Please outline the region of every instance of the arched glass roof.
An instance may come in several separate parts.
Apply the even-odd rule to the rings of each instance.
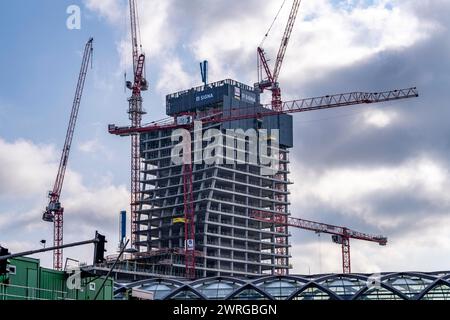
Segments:
[[[331,291],[345,300],[349,300],[354,296],[367,285],[367,281],[364,277],[346,276],[329,276],[320,282],[321,285]]]
[[[264,276],[251,278],[225,277],[210,277],[192,281],[167,278],[156,278],[130,283],[115,283],[115,299],[135,298],[132,292],[134,288],[140,291],[148,291],[155,300],[193,300],[200,299],[223,300],[319,300],[327,299],[348,300],[450,300],[450,272],[423,273],[411,272],[403,272],[401,273],[385,273],[378,276],[377,281],[373,282],[373,275],[363,274],[352,274],[348,275],[338,274],[307,276],[288,275],[284,276]]]
[[[266,296],[262,293],[254,289],[249,288],[240,292],[236,295],[230,298],[230,300],[268,300],[268,297]]]
[[[175,294],[171,295],[170,299],[173,300],[204,300],[204,298],[194,291],[189,289],[190,288],[183,288],[183,289],[179,291]]]
[[[293,292],[304,286],[307,281],[305,280],[301,280],[297,278],[293,278],[286,276],[278,276],[274,277],[267,277],[266,279],[262,279],[258,284],[258,281],[255,282],[258,288],[270,294],[274,299],[281,300],[287,299]]]
[[[292,298],[292,300],[329,300],[333,298],[330,294],[326,292],[322,289],[321,288],[314,285],[311,285],[296,293]]]
[[[398,274],[400,275],[395,275],[386,279],[385,282],[408,297],[409,299],[419,294],[430,285],[432,284],[433,280],[428,277],[413,275],[415,274]]]
[[[359,300],[404,300],[400,296],[385,288],[381,287],[382,288],[372,288],[366,291],[357,298]]]
[[[450,300],[450,286],[446,284],[439,284],[426,293],[423,297],[422,300]]]
[[[196,289],[197,291],[201,293],[209,299],[215,300],[219,300],[224,299],[235,291],[242,286],[246,282],[240,281],[236,281],[236,279],[228,278],[206,278],[208,279],[198,281],[192,284],[192,287]]]

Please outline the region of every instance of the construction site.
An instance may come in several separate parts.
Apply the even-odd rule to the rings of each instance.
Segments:
[[[379,247],[379,255],[383,255],[383,246],[389,246],[388,235],[371,234],[342,225],[302,219],[301,213],[290,211],[291,201],[290,185],[297,183],[290,179],[290,154],[296,144],[293,119],[299,113],[372,104],[419,98],[418,88],[394,88],[380,92],[349,91],[344,93],[285,101],[279,79],[290,38],[301,10],[301,0],[288,1],[290,12],[278,52],[268,52],[261,47],[256,48],[258,77],[253,84],[243,84],[237,78],[208,82],[208,60],[200,64],[202,85],[166,95],[166,119],[158,120],[153,118],[150,110],[161,106],[145,107],[145,91],[152,90],[146,77],[147,61],[139,39],[138,0],[129,0],[129,15],[131,32],[133,79],[125,83],[130,93],[128,104],[129,124],[104,124],[110,134],[130,145],[130,208],[116,208],[120,224],[119,251],[103,256],[104,237],[98,234],[89,242],[97,245],[94,263],[81,268],[87,279],[106,276],[109,290],[101,292],[105,299],[180,300],[214,299],[245,300],[252,299],[320,300],[325,299],[348,300],[366,299],[391,300],[450,299],[450,272],[416,273],[380,273],[374,286],[369,285],[374,278],[369,274],[351,272],[351,241],[367,241]],[[46,222],[53,224],[53,269],[60,272],[66,269],[63,255],[64,209],[60,200],[79,108],[92,55],[94,39],[89,39],[85,47],[71,115],[57,177],[42,218]],[[336,274],[302,275],[292,274],[291,236],[297,229],[327,235],[340,251],[342,273]],[[271,101],[264,104],[262,96],[267,91],[271,96]],[[0,256],[10,254],[5,251]]]

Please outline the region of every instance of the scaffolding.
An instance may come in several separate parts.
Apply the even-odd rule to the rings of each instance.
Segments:
[[[267,227],[251,217],[251,210],[265,210],[280,214],[289,215],[288,207],[290,203],[288,197],[289,150],[292,141],[291,116],[287,115],[280,116],[274,115],[261,120],[253,119],[242,122],[217,123],[211,122],[201,128],[201,137],[209,130],[214,129],[224,136],[223,142],[228,138],[227,129],[279,129],[284,126],[286,143],[281,143],[274,146],[268,141],[268,155],[279,155],[277,171],[272,175],[264,174],[265,164],[248,162],[252,151],[248,138],[234,136],[236,143],[243,142],[246,162],[229,162],[228,155],[236,152],[223,143],[219,145],[223,151],[219,163],[206,164],[206,160],[192,164],[192,199],[195,215],[195,263],[196,277],[223,275],[251,276],[265,274],[289,274],[289,235],[287,226],[277,224]],[[175,165],[171,160],[171,151],[177,142],[172,141],[172,128],[140,134],[140,143],[142,160],[140,209],[137,216],[136,236],[136,246],[143,252],[151,253],[157,250],[185,250],[185,219],[183,165]],[[203,114],[211,114],[211,110],[223,111],[228,108],[245,108],[259,103],[259,94],[250,87],[230,79],[170,95],[167,98],[167,115],[181,114],[185,112],[195,113],[199,118]],[[177,260],[168,268],[164,265],[165,259],[146,261],[155,270],[164,274],[172,272],[174,276],[185,269],[184,255],[180,254],[171,257],[170,262]],[[196,102],[212,97],[212,101],[197,106],[192,104],[189,110],[181,109],[188,105],[186,99]],[[195,128],[190,128],[192,142],[196,137]],[[195,148],[191,148],[191,158],[195,159]]]

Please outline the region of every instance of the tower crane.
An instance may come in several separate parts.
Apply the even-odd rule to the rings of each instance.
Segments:
[[[272,91],[272,109],[278,111],[282,109],[281,90],[278,81],[278,79],[292,31],[294,26],[301,2],[301,0],[294,0],[281,43],[277,56],[274,68],[272,73],[270,68],[263,48],[259,47],[257,48],[258,58],[258,75],[259,81],[256,85],[260,90],[262,92],[267,89]],[[263,79],[259,72],[261,65],[263,68],[267,78]]]
[[[141,46],[138,32],[139,28],[138,13],[136,0],[129,0],[132,44],[133,71],[134,81],[127,81],[126,85],[132,92],[132,96],[128,99],[129,105],[128,114],[131,121],[131,127],[137,128],[141,127],[142,117],[146,112],[143,109],[142,104],[143,100],[141,94],[142,91],[148,90],[148,83],[144,76],[145,72],[145,54],[141,52]],[[136,249],[137,247],[137,224],[135,223],[137,219],[137,212],[139,208],[140,184],[140,144],[138,135],[131,135],[131,199],[130,203],[131,209],[131,246]]]
[[[405,89],[387,91],[375,93],[359,92],[353,92],[349,93],[323,96],[283,102],[280,110],[273,110],[270,105],[226,109],[219,112],[216,110],[210,110],[206,113],[198,114],[194,113],[188,115],[192,119],[188,124],[183,121],[178,121],[177,117],[165,119],[159,122],[139,127],[119,127],[114,124],[109,124],[108,129],[109,133],[120,136],[130,136],[163,130],[182,128],[193,129],[193,121],[200,121],[204,124],[213,123],[222,123],[242,119],[259,119],[264,117],[273,115],[305,112],[326,109],[357,105],[378,103],[418,97],[418,90],[414,87]],[[186,240],[185,253],[186,277],[191,278],[195,277],[195,244],[192,242],[195,238],[195,214],[193,204],[192,162],[183,163],[184,200],[185,228],[185,242]],[[279,224],[280,226],[285,227],[285,224]],[[183,119],[186,115],[187,114],[183,114]]]
[[[140,173],[139,134],[148,132],[171,129],[182,128],[192,129],[194,120],[200,121],[204,124],[209,123],[218,123],[243,119],[259,119],[267,116],[311,111],[363,104],[369,104],[418,97],[418,92],[416,88],[411,88],[372,93],[368,92],[354,92],[316,97],[285,102],[281,101],[281,90],[278,83],[278,78],[292,31],[296,20],[301,0],[294,0],[293,4],[285,30],[273,72],[270,69],[263,49],[258,47],[258,64],[264,68],[267,77],[264,81],[258,74],[259,81],[254,86],[262,92],[266,89],[272,91],[272,101],[270,105],[257,105],[245,108],[235,108],[216,110],[207,110],[206,114],[186,113],[157,122],[142,126],[141,121],[143,112],[142,105],[141,91],[149,88],[143,76],[145,57],[140,51],[137,33],[138,26],[136,5],[135,0],[130,0],[130,7],[133,53],[134,71],[135,79],[134,84],[128,82],[127,87],[133,90],[133,94],[129,101],[130,105],[129,112],[132,125],[127,127],[119,127],[114,124],[108,125],[108,131],[112,134],[122,136],[131,136],[132,141],[131,172],[131,231],[132,243],[136,244],[137,230],[136,224],[140,190],[139,177]],[[195,278],[195,217],[193,195],[192,162],[183,163],[184,210],[185,232],[185,265],[187,278]],[[178,116],[191,118],[191,122],[179,121]],[[285,224],[279,224],[280,229],[286,228]]]
[[[258,83],[254,86],[259,89],[261,93],[266,89],[270,90],[272,93],[272,97],[271,106],[272,110],[279,111],[283,110],[283,105],[281,97],[281,89],[278,82],[278,79],[292,31],[295,23],[301,2],[301,0],[294,0],[292,6],[279,49],[273,71],[273,73],[269,67],[265,52],[260,45],[257,49],[258,57]],[[282,237],[283,238],[277,238],[277,242],[281,245],[276,249],[276,253],[281,257],[286,256],[287,251],[287,247],[285,246],[286,238]],[[276,229],[277,232],[285,234],[287,230],[284,225],[279,225]],[[276,206],[276,211],[283,212],[285,207],[281,204]],[[277,264],[285,264],[285,258],[277,258]],[[282,202],[286,197],[280,193],[277,200]],[[261,65],[266,73],[266,79],[263,78]],[[287,271],[284,269],[279,269],[278,273],[283,274]],[[281,8],[284,6],[284,1],[283,4]],[[278,13],[275,19],[277,19]],[[267,36],[269,32],[265,35]]]
[[[59,168],[53,188],[48,194],[49,202],[43,214],[42,219],[47,222],[54,222],[53,238],[55,247],[61,246],[63,243],[63,215],[64,209],[61,205],[60,201],[60,197],[62,189],[69,156],[79,109],[83,91],[89,63],[91,61],[93,49],[93,38],[90,38],[86,44],[78,80],[74,99],[65,141],[60,160]],[[62,249],[55,249],[53,255],[53,266],[57,271],[62,269],[63,252]]]
[[[350,239],[355,239],[377,243],[381,246],[385,246],[387,243],[387,238],[380,235],[372,235],[352,230],[345,227],[332,225],[313,221],[276,214],[265,211],[254,210],[251,214],[251,217],[256,220],[266,223],[272,224],[289,226],[303,229],[313,231],[317,233],[326,233],[332,235],[332,240],[334,243],[341,244],[342,254],[342,263],[343,273],[346,274],[351,273]]]

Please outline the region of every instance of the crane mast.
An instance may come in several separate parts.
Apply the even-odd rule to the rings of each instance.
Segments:
[[[145,68],[145,55],[141,52],[141,45],[138,38],[138,30],[139,26],[138,19],[138,13],[136,0],[129,0],[130,10],[131,33],[132,43],[132,50],[134,82],[126,81],[127,88],[132,91],[132,96],[128,99],[129,105],[128,114],[131,121],[131,127],[137,128],[141,127],[142,117],[146,112],[143,109],[142,104],[143,100],[140,92],[148,89],[148,84],[144,76]],[[131,135],[131,199],[130,203],[131,209],[131,246],[138,250],[137,239],[137,227],[136,223],[139,209],[140,183],[140,139],[139,135]]]
[[[72,108],[64,145],[61,156],[58,171],[53,189],[48,193],[49,202],[43,215],[43,220],[47,222],[53,222],[54,224],[53,236],[54,242],[54,246],[61,246],[63,243],[63,215],[64,209],[61,205],[60,198],[71,147],[78,114],[83,91],[87,73],[88,67],[92,57],[93,47],[93,38],[90,38],[88,42],[86,43],[81,67]],[[53,257],[53,266],[57,271],[62,269],[63,252],[62,249],[55,249]]]
[[[331,234],[333,242],[341,244],[342,254],[342,263],[343,273],[346,274],[351,273],[350,244],[350,239],[355,239],[377,243],[382,246],[387,245],[387,238],[380,235],[373,235],[357,231],[344,227],[327,224],[303,219],[291,217],[285,215],[275,214],[270,212],[254,210],[251,214],[251,218],[263,222],[272,224],[289,226],[303,229],[316,232],[317,233],[324,233]]]

